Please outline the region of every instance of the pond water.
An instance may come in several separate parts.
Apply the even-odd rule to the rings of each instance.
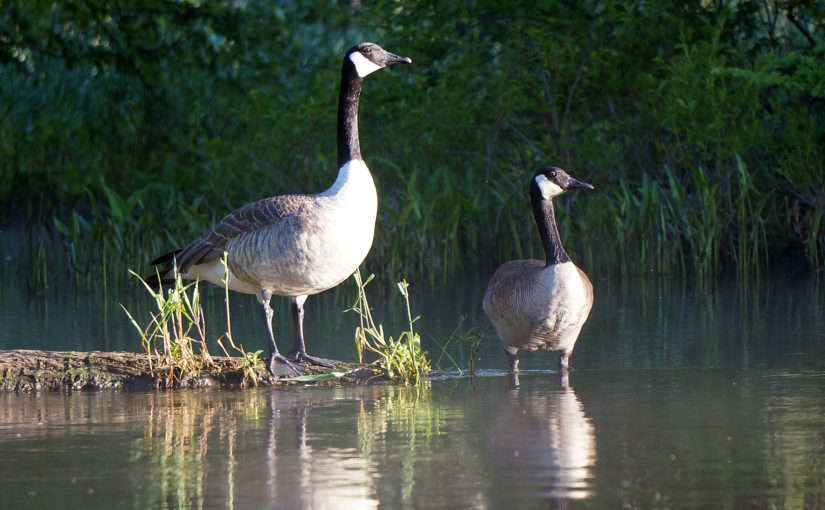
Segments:
[[[700,284],[665,278],[622,280],[595,279],[595,304],[571,359],[571,366],[581,369],[720,368],[825,368],[825,282],[803,276],[777,274],[745,283],[731,281]],[[60,283],[37,293],[24,292],[16,278],[5,275],[0,281],[0,349],[101,350],[142,352],[139,336],[124,312],[123,306],[140,320],[146,321],[155,305],[136,279],[130,288],[81,291]],[[489,275],[481,275],[437,284],[415,284],[410,285],[412,314],[421,318],[413,325],[421,335],[423,347],[436,359],[441,358],[440,368],[468,367],[470,341],[460,345],[457,338],[468,332],[483,332],[490,324],[480,305]],[[359,319],[355,313],[345,311],[353,306],[356,293],[352,278],[337,288],[307,299],[305,326],[308,352],[330,358],[354,362],[357,356],[353,337]],[[232,337],[248,351],[267,350],[261,309],[253,295],[229,294]],[[387,335],[397,336],[406,326],[406,306],[394,282],[377,278],[366,287],[376,322],[383,324]],[[214,340],[227,329],[223,290],[210,284],[200,285],[211,353],[222,353]],[[274,332],[282,351],[292,347],[293,332],[288,299],[273,297]],[[478,368],[505,369],[508,363],[493,332],[488,330],[475,361]],[[557,367],[557,353],[521,353],[521,368],[546,369]],[[444,350],[455,361],[441,354]]]
[[[381,384],[346,388],[271,388],[158,392],[78,392],[70,394],[0,394],[0,508],[93,506],[151,508],[791,508],[825,508],[825,288],[816,280],[778,275],[752,282],[700,285],[660,278],[629,281],[595,280],[597,301],[571,360],[569,387],[561,386],[554,353],[521,353],[523,371],[517,381],[505,372],[507,360],[491,332],[481,343],[474,377],[467,374],[468,346],[451,342],[445,350],[464,371],[459,375],[445,356],[440,363],[447,371],[419,389]],[[6,278],[0,285],[0,348],[140,350],[139,341],[118,303],[140,314],[152,305],[137,291],[83,293],[54,289],[30,296]],[[413,285],[413,310],[426,347],[436,359],[451,333],[489,324],[479,308],[485,280],[469,278],[431,287]],[[348,360],[356,358],[352,336],[357,317],[341,311],[352,305],[352,286],[308,300],[307,335],[311,353]],[[253,297],[232,295],[232,331],[248,350],[265,348],[260,314]],[[391,283],[368,287],[377,318],[391,333],[404,326],[403,302]],[[224,329],[222,294],[204,290],[210,328]],[[291,344],[291,325],[280,320],[277,332],[284,348]],[[279,299],[276,317],[289,317],[287,304]]]
[[[442,378],[421,389],[384,385],[350,388],[255,389],[232,391],[201,391],[0,395],[0,508],[126,508],[479,508],[656,508],[822,508],[825,503],[825,376],[820,370],[721,370],[575,371],[568,388],[561,388],[555,374],[543,372],[522,373],[517,390],[503,372],[489,372],[470,378]]]

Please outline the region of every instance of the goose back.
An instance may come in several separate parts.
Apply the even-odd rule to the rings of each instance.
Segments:
[[[233,211],[176,255],[179,270],[185,278],[200,278],[224,287],[225,270],[220,260],[225,250],[228,254],[229,289],[235,291],[253,294],[264,288],[276,295],[290,296],[314,294],[335,286],[348,277],[366,257],[372,244],[377,210],[377,195],[373,179],[363,161],[355,160],[344,165],[332,186],[324,192],[314,195],[282,195],[256,201]]]

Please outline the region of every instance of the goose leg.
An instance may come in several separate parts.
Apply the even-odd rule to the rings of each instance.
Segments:
[[[289,351],[288,355],[296,361],[327,367],[334,367],[337,361],[308,355],[306,351],[303,328],[304,310],[303,306],[308,296],[297,296],[292,299],[292,310],[295,338],[295,342],[293,348]]]
[[[258,299],[261,304],[265,322],[270,352],[269,356],[268,369],[273,376],[302,375],[304,373],[297,368],[288,360],[280,354],[276,345],[272,328],[272,320],[274,313],[270,305],[271,296],[271,292],[267,291],[260,291],[257,295]]]
[[[505,351],[508,355],[510,368],[510,372],[515,374],[519,372],[519,361],[517,355],[517,353],[508,353]]]
[[[303,298],[300,307],[298,303],[300,298],[293,298],[291,308],[294,331],[294,342],[293,346],[287,354],[288,357],[292,359],[298,359],[298,355],[301,350],[305,351],[305,343],[303,331],[303,316],[304,318],[303,301],[307,298]]]
[[[559,369],[562,370],[568,370],[569,364],[569,353],[561,353],[559,359]]]
[[[511,353],[504,351],[510,361],[510,372],[516,374],[518,373],[518,352]]]

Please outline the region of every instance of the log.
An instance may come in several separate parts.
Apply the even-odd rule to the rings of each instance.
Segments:
[[[308,378],[294,379],[273,377],[264,369],[243,371],[240,358],[211,357],[212,363],[205,363],[201,369],[185,374],[178,371],[159,370],[155,358],[150,370],[149,356],[144,353],[90,351],[0,350],[0,391],[66,391],[111,389],[136,391],[162,388],[169,389],[207,387],[244,387],[258,385],[333,385],[362,384],[384,379],[379,369],[373,365],[363,365],[342,363],[335,366],[337,372],[345,372],[343,376],[322,380]],[[322,377],[329,369],[310,365],[306,367],[306,374]]]

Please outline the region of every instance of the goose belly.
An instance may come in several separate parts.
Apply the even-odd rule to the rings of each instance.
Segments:
[[[530,351],[541,349],[571,352],[581,329],[588,316],[592,303],[577,268],[571,262],[532,270],[529,275],[518,271],[499,280],[496,287],[487,292],[492,294],[485,298],[485,310],[492,321],[505,350],[511,354],[523,349]]]
[[[261,230],[230,249],[229,265],[232,270],[238,277],[262,289],[269,289],[274,295],[294,296],[315,294],[336,286],[352,274],[366,257],[372,245],[378,201],[373,201],[373,207],[332,207],[318,211],[317,217],[305,219],[301,229],[276,227]]]
[[[251,294],[255,294],[259,289],[253,285],[239,278],[218,259],[208,263],[195,265],[191,266],[187,272],[181,275],[185,279],[206,281],[225,288],[228,281],[228,289],[237,292]]]

